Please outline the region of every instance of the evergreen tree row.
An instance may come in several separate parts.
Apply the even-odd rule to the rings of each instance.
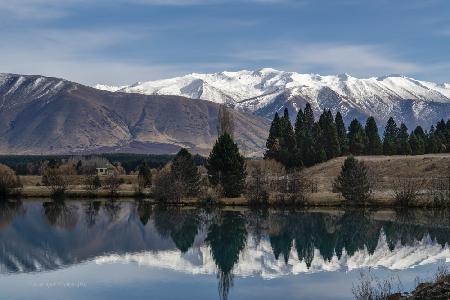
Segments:
[[[288,168],[304,166],[309,166],[326,161],[339,156],[352,154],[357,155],[417,155],[429,153],[437,153],[450,152],[450,121],[441,120],[427,132],[418,125],[410,134],[404,122],[398,126],[391,116],[385,127],[383,139],[380,138],[378,127],[374,117],[369,117],[364,126],[356,119],[352,120],[347,130],[340,112],[338,111],[333,119],[332,110],[324,110],[316,122],[311,105],[307,103],[304,110],[299,109],[294,126],[290,123],[289,113],[286,107],[282,118],[276,113],[272,122],[267,140],[265,158],[277,160]]]

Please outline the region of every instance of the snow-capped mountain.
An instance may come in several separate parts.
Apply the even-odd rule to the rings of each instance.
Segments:
[[[176,78],[136,83],[131,85],[118,87],[102,85],[95,86],[96,88],[116,92],[137,93],[149,95],[177,95],[195,99],[207,100],[219,103],[225,103],[232,107],[270,118],[276,112],[288,107],[293,114],[308,101],[318,115],[324,109],[340,110],[347,121],[355,117],[363,120],[369,115],[373,115],[380,121],[385,121],[392,115],[397,121],[406,123],[411,126],[419,124],[427,127],[441,118],[448,118],[450,114],[450,84],[441,84],[425,81],[420,81],[405,76],[397,75],[359,79],[346,74],[327,76],[280,71],[268,68],[255,71],[249,71],[225,72],[206,74],[195,73]]]

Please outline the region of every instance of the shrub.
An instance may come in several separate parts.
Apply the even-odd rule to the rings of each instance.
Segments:
[[[423,179],[413,178],[398,178],[392,181],[392,188],[394,195],[395,204],[402,206],[409,206],[417,201],[417,199],[425,185],[425,181]]]
[[[200,188],[200,176],[191,154],[185,149],[181,149],[175,157],[173,161],[164,168],[158,172],[154,181],[153,194],[156,200],[165,202],[166,201],[173,201],[178,202],[184,197],[194,197],[199,196]]]
[[[352,156],[349,156],[344,162],[340,174],[336,179],[334,185],[334,189],[342,194],[345,199],[350,202],[354,204],[364,204],[369,199],[372,190],[372,186],[369,177],[368,173],[368,169],[364,163],[357,160]]]
[[[150,167],[144,162],[139,168],[138,172],[137,185],[137,190],[140,194],[141,193],[147,188],[151,187],[152,183],[152,175]]]
[[[53,197],[59,197],[64,195],[70,182],[70,175],[73,175],[75,171],[74,170],[73,166],[69,165],[63,165],[59,166],[54,164],[49,164],[44,170],[42,178],[42,183],[50,189]]]
[[[183,195],[183,185],[178,181],[174,178],[169,166],[166,167],[158,171],[155,177],[153,187],[153,196],[157,201],[164,202],[171,202],[175,201],[176,202],[180,201]]]
[[[18,176],[16,176],[15,172],[7,166],[0,164],[0,197],[3,198],[11,196],[17,194],[22,186],[22,185]]]
[[[248,174],[246,182],[246,196],[250,204],[256,205],[265,204],[269,201],[269,190],[267,175],[264,169],[260,165],[256,165],[255,167],[248,171]]]
[[[105,181],[105,187],[109,192],[111,197],[116,197],[121,184],[125,183],[124,182],[124,180],[118,176],[119,175],[115,172],[114,172],[110,175],[108,175]]]
[[[97,174],[89,174],[85,176],[85,182],[84,182],[88,191],[90,192],[94,192],[98,190],[102,187],[102,184],[100,178]]]

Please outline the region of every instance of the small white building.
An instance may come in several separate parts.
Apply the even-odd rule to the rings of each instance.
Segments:
[[[106,176],[111,175],[115,172],[114,171],[112,168],[108,167],[99,167],[101,168],[96,168],[97,172],[97,175],[100,176]]]

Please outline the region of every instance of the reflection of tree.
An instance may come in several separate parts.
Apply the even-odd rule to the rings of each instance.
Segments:
[[[141,223],[145,226],[148,222],[151,216],[152,212],[152,206],[150,202],[142,200],[141,199],[138,203],[137,210]]]
[[[85,214],[87,226],[90,227],[94,226],[96,222],[96,218],[98,215],[101,204],[101,202],[99,201],[94,201],[90,200],[87,204],[85,208]]]
[[[230,287],[233,285],[232,269],[239,259],[239,254],[244,248],[247,236],[246,226],[246,222],[242,214],[235,212],[223,212],[220,218],[209,226],[206,242],[210,245],[213,258],[218,268],[219,288],[219,294],[221,299],[227,299]]]
[[[268,223],[267,221],[269,214],[267,207],[263,207],[265,208],[260,208],[252,210],[248,213],[246,217],[247,221],[247,226],[248,230],[251,234],[255,240],[255,241],[258,246],[261,240],[268,228]]]
[[[178,249],[183,253],[187,252],[193,244],[199,229],[200,223],[200,219],[198,214],[196,211],[177,208],[170,208],[170,209],[158,207],[154,217],[155,227],[160,235],[164,237],[171,237]]]
[[[120,201],[117,201],[113,199],[110,199],[110,200],[106,202],[104,207],[108,216],[109,216],[111,222],[115,222],[117,219],[122,206],[121,205]]]
[[[6,201],[0,201],[0,229],[7,227],[11,223],[15,216],[22,208],[22,202],[20,201],[8,201],[4,200]]]
[[[44,213],[47,221],[50,225],[59,227],[67,229],[71,229],[75,227],[78,221],[78,216],[76,208],[72,206],[68,205],[63,201],[59,200],[59,201],[43,202]]]
[[[292,245],[293,240],[293,236],[292,227],[290,223],[291,219],[290,215],[286,214],[280,214],[279,216],[271,218],[271,225],[270,229],[269,236],[270,241],[275,258],[278,260],[280,253],[282,255],[286,264],[287,264]]]

